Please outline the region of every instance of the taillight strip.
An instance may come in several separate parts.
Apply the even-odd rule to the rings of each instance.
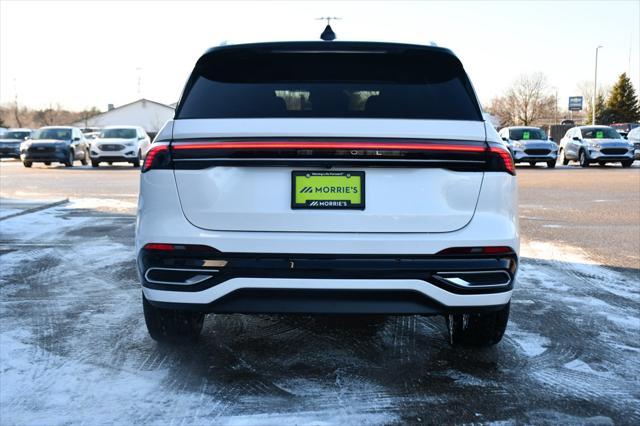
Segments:
[[[360,149],[375,150],[398,150],[421,151],[445,151],[468,152],[484,152],[485,146],[474,145],[429,143],[405,143],[383,142],[334,142],[312,141],[243,141],[241,142],[213,142],[191,143],[178,143],[173,145],[172,148],[177,151],[184,150],[191,150],[195,149],[200,150],[206,149],[221,150],[246,150],[265,149],[269,150],[288,149],[325,149],[329,150],[333,149],[354,150]]]
[[[504,171],[515,176],[515,168],[511,155],[507,149],[493,145],[486,146],[483,142],[465,141],[456,142],[438,141],[432,142],[362,141],[283,140],[256,141],[248,140],[236,141],[197,141],[175,141],[170,145],[158,145],[149,150],[141,172],[156,168],[166,168],[171,167],[172,160],[178,162],[188,160],[204,162],[218,158],[228,158],[237,161],[252,161],[250,157],[233,158],[233,151],[239,153],[251,151],[256,151],[253,161],[268,161],[257,154],[272,151],[300,151],[304,150],[335,151],[352,151],[363,150],[380,152],[383,157],[385,152],[400,151],[430,154],[440,156],[447,153],[456,154],[451,158],[438,158],[429,160],[405,158],[406,163],[417,164],[421,161],[432,161],[441,163],[449,161],[453,163],[478,163],[486,160],[488,166],[478,171]],[[291,160],[317,161],[317,158],[306,158],[287,156],[282,153],[284,159],[267,159],[271,161],[284,161],[285,157]],[[471,155],[488,154],[483,158],[460,158],[459,155]],[[379,157],[377,161],[385,162],[402,160]],[[208,155],[202,151],[211,151],[211,158],[202,158]],[[365,159],[367,162],[376,161],[376,157]],[[195,158],[189,157],[188,151],[194,152]],[[357,162],[360,158],[354,157],[352,161]],[[174,152],[176,156],[172,156],[170,152]]]

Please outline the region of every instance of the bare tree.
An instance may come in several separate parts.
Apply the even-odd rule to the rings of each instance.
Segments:
[[[508,89],[505,95],[493,99],[487,110],[492,114],[500,118],[502,126],[515,125],[530,125],[534,124],[541,119],[549,116],[553,116],[555,109],[555,99],[548,86],[546,76],[541,73],[535,73],[533,74],[524,74],[518,77]]]

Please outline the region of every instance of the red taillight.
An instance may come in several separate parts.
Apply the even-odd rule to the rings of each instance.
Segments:
[[[489,153],[494,155],[498,157],[501,162],[503,166],[505,171],[512,175],[516,175],[515,165],[513,161],[512,157],[509,151],[503,148],[492,146],[488,148]]]
[[[158,145],[151,148],[147,154],[145,158],[143,166],[141,170],[143,173],[155,167],[159,163],[162,158],[160,157],[165,157],[163,162],[168,164],[169,156],[169,145]]]
[[[172,251],[184,252],[197,253],[219,253],[217,250],[211,247],[203,245],[175,244],[161,243],[149,243],[144,246],[145,250]]]
[[[149,250],[170,251],[171,251],[175,250],[175,246],[173,244],[155,243],[149,243],[144,246],[144,249]]]
[[[436,254],[440,255],[457,255],[490,254],[505,254],[514,252],[512,248],[505,246],[491,246],[487,247],[460,247],[448,248],[441,251]]]
[[[258,150],[262,149],[271,150],[288,150],[310,149],[343,150],[356,150],[360,149],[371,150],[396,150],[419,151],[444,151],[467,152],[482,152],[485,148],[479,145],[472,145],[440,143],[372,142],[334,142],[312,141],[244,141],[240,142],[217,142],[185,143],[175,144],[171,147],[176,151],[183,150],[203,149],[234,150]]]

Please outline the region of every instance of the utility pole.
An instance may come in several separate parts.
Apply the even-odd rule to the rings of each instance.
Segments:
[[[142,67],[138,67],[136,68],[137,76],[137,93],[139,98],[142,98],[141,85],[142,87]]]
[[[598,57],[598,50],[604,46],[597,46],[596,48],[595,59],[595,68],[594,83],[594,87],[592,99],[592,124],[595,125],[596,123],[596,107],[597,85],[597,79]]]
[[[555,92],[555,101],[554,120],[554,125],[555,125],[559,124],[557,122],[558,104],[558,91],[556,87]]]

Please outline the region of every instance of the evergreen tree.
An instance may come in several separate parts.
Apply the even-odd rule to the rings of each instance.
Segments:
[[[613,87],[607,100],[606,104],[606,108],[610,114],[610,118],[611,122],[617,122],[621,123],[630,122],[636,122],[640,120],[640,105],[634,89],[626,73],[622,73]]]
[[[610,124],[614,121],[611,121],[611,112],[605,103],[605,98],[602,93],[598,93],[595,100],[596,106],[596,124],[602,125],[603,124]],[[592,103],[590,99],[587,103],[585,122],[585,124],[594,124],[592,121],[593,114],[592,113]]]

